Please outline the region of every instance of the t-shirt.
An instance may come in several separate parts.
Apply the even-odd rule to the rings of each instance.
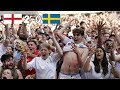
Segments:
[[[66,36],[63,42],[65,45],[63,48],[63,52],[68,51],[72,51],[72,48],[71,43],[74,43],[73,39],[70,39],[67,37]],[[85,43],[82,42],[78,44],[74,44],[80,48],[86,48],[87,46],[83,44]]]
[[[110,65],[112,64],[108,63],[108,73],[104,76],[102,72],[103,72],[102,68],[100,71],[100,73],[97,73],[95,70],[95,66],[93,62],[91,60],[90,62],[91,70],[90,71],[91,75],[90,79],[110,79],[112,66]]]
[[[50,55],[46,60],[44,60],[40,57],[35,57],[31,62],[27,63],[27,65],[29,69],[34,68],[36,72],[36,79],[55,79],[56,71],[56,64],[57,62],[60,58],[59,54],[55,53],[57,54]]]
[[[31,69],[33,70],[26,70],[26,75],[30,75],[35,74],[35,69]],[[28,56],[27,59],[27,63],[31,61],[33,58],[33,57]],[[34,54],[37,55],[39,54],[39,50],[36,50]]]

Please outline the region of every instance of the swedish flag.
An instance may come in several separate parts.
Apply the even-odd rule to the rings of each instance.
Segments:
[[[42,20],[43,22],[43,24],[60,24],[60,14],[43,14]]]

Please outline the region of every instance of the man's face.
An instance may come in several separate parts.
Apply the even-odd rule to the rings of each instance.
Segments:
[[[110,53],[111,49],[115,48],[114,47],[113,42],[111,41],[107,41],[105,44],[105,48],[106,52]]]
[[[33,42],[29,42],[28,45],[29,49],[32,50],[36,50],[37,48],[36,44]]]
[[[96,35],[97,36],[96,32],[91,32],[91,38],[94,39],[95,39]]]
[[[15,64],[15,63],[12,57],[11,57],[4,62],[5,68],[11,69],[14,68]]]
[[[75,43],[79,43],[82,39],[82,38],[81,34],[75,33],[73,33],[73,38]]]
[[[109,36],[109,34],[105,34],[105,36],[104,34],[105,40],[109,39],[110,34]]]

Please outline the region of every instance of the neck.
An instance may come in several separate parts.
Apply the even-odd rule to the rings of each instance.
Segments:
[[[102,61],[102,60],[100,58],[99,63],[100,65]]]
[[[74,42],[77,44],[78,44],[82,42],[82,40],[78,41]]]

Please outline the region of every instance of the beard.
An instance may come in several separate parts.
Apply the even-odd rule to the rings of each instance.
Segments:
[[[10,69],[12,69],[16,66],[13,64],[9,64],[11,65],[5,65],[5,68]]]

